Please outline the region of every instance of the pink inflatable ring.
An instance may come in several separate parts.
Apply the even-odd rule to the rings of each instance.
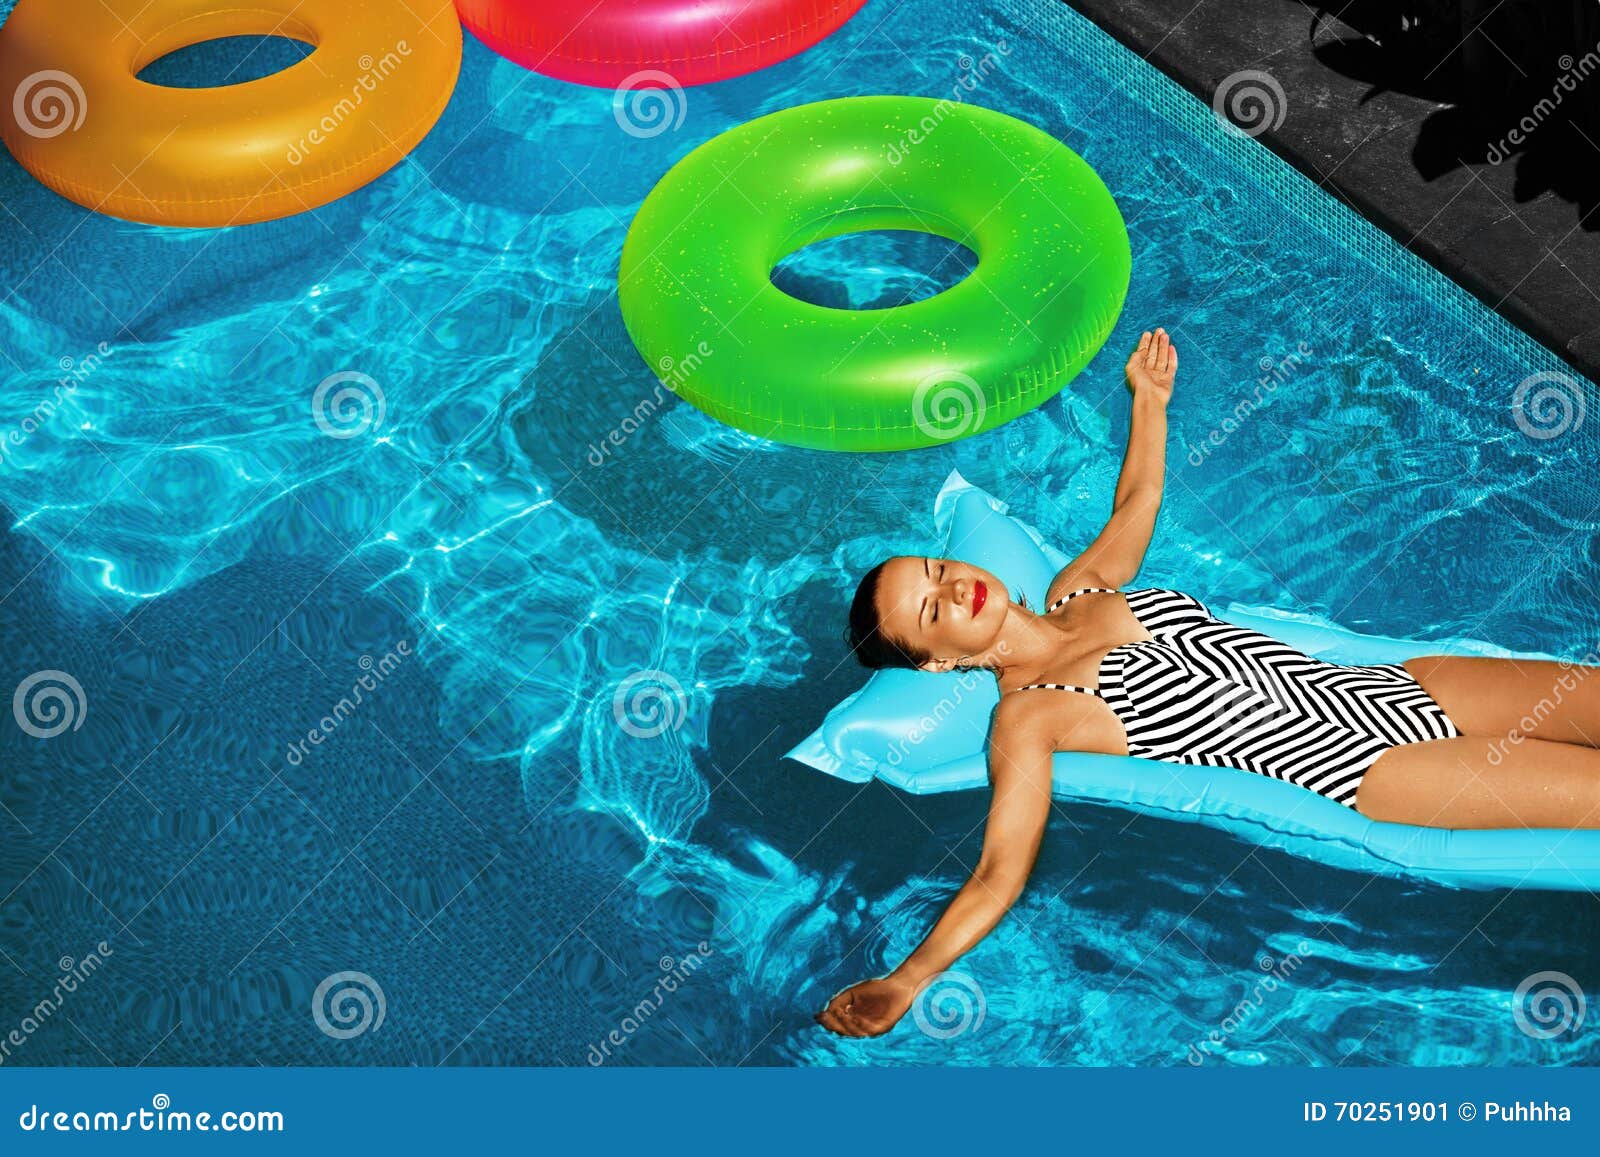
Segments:
[[[811,47],[846,23],[866,0],[456,0],[462,23],[492,50],[530,69],[563,80],[599,87],[664,87],[701,84],[731,78],[775,63]],[[666,74],[651,81],[640,73]]]

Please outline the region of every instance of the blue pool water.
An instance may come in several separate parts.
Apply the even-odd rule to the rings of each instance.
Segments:
[[[48,740],[0,727],[0,1032],[93,952],[99,969],[3,1059],[8,1063],[1184,1064],[1203,1040],[1205,1064],[1581,1063],[1598,1059],[1593,1026],[1544,1039],[1519,1027],[1512,991],[1542,970],[1600,986],[1600,904],[1590,895],[1474,894],[1331,871],[1198,829],[1086,806],[1058,808],[1031,889],[1006,923],[962,963],[984,1011],[956,1036],[904,1026],[880,1041],[839,1041],[809,1021],[830,993],[907,953],[976,858],[982,795],[915,799],[834,781],[778,757],[861,680],[838,636],[855,577],[885,553],[930,548],[932,494],[954,467],[1072,550],[1106,515],[1128,417],[1119,363],[1141,328],[1165,323],[1182,347],[1166,503],[1143,581],[1314,612],[1354,629],[1420,638],[1467,636],[1581,659],[1597,644],[1596,416],[1555,436],[1510,405],[1519,382],[1566,368],[1063,7],[1040,0],[976,6],[873,0],[841,34],[778,68],[686,93],[682,127],[644,138],[621,131],[609,95],[522,72],[469,41],[456,98],[415,156],[382,181],[314,214],[227,232],[159,230],[86,214],[0,162],[6,292],[0,296],[0,420],[14,430],[67,377],[72,403],[4,450],[0,490],[11,528],[0,556],[5,689],[42,670],[67,671],[84,689],[82,725]],[[1086,156],[1116,195],[1132,233],[1135,278],[1111,346],[1058,399],[989,435],[914,454],[832,455],[757,442],[664,395],[627,341],[616,304],[616,261],[632,213],[657,178],[693,146],[738,122],[804,101],[883,90],[939,97],[981,73],[970,99],[1035,123]],[[784,287],[813,300],[880,306],[944,283],[961,250],[877,236],[815,248],[785,265]],[[362,972],[382,991],[383,1023],[352,1037],[322,1031],[312,1007],[325,977]],[[1266,970],[1288,979],[1257,1000]]]

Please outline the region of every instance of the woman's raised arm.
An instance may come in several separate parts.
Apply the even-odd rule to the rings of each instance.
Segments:
[[[1052,583],[1046,603],[1081,585],[1101,585],[1117,588],[1135,579],[1152,537],[1163,491],[1167,434],[1166,407],[1171,396],[1179,357],[1164,329],[1144,333],[1125,368],[1127,384],[1133,396],[1128,444],[1113,501],[1113,511],[1104,529],[1077,559],[1064,568]]]

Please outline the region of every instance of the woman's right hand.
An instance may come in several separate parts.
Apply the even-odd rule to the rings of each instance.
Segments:
[[[820,1025],[837,1034],[857,1038],[879,1036],[893,1028],[910,1008],[915,994],[915,985],[891,976],[858,983],[837,994],[825,1009],[813,1017]]]
[[[1158,328],[1153,333],[1148,331],[1143,334],[1137,347],[1130,357],[1125,368],[1128,387],[1135,396],[1154,396],[1163,403],[1170,400],[1178,364],[1178,353],[1164,329]]]

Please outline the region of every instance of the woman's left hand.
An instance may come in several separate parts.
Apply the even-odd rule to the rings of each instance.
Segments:
[[[858,1038],[879,1036],[893,1028],[911,1007],[915,991],[913,984],[890,977],[864,981],[842,991],[831,1000],[826,1009],[814,1016],[823,1027],[840,1035]]]
[[[1142,335],[1139,344],[1128,360],[1125,371],[1128,388],[1136,396],[1153,396],[1165,405],[1171,398],[1178,364],[1178,354],[1165,330],[1159,327],[1153,333],[1148,331]]]

